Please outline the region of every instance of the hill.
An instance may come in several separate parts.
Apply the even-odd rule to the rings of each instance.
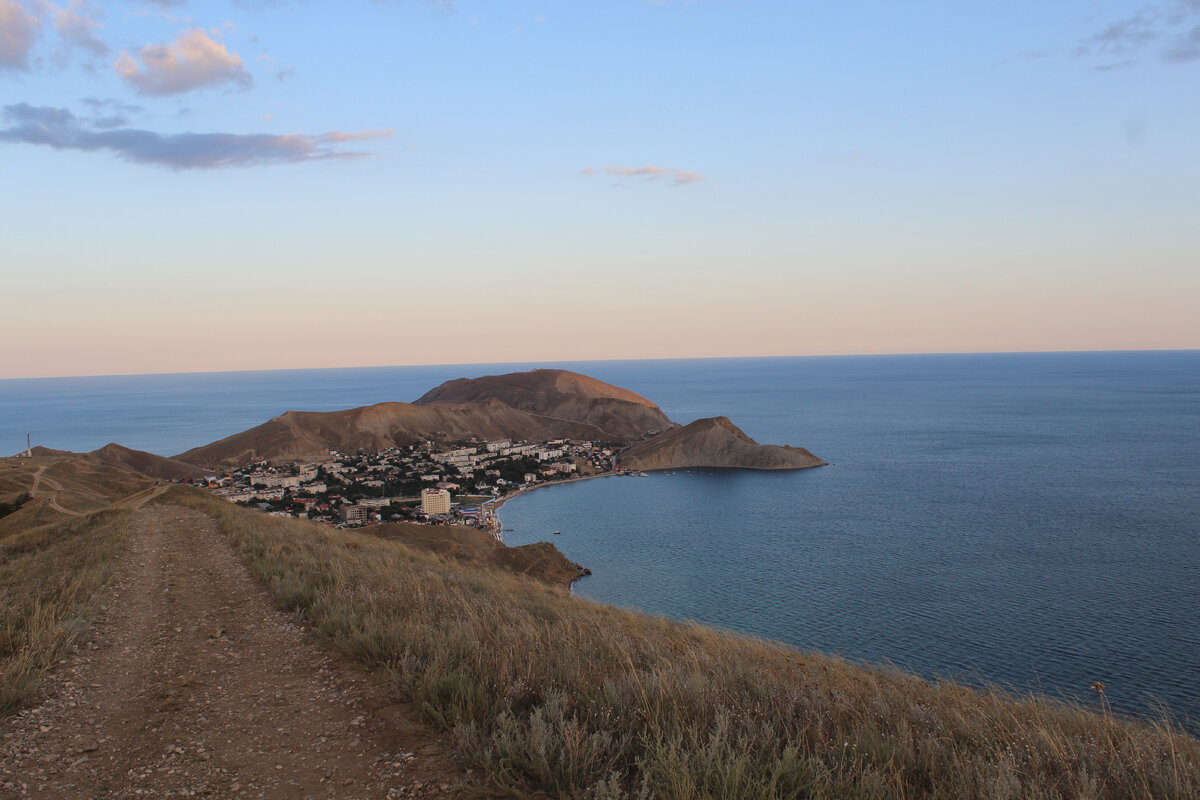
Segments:
[[[850,662],[712,629],[603,606],[548,590],[544,585],[453,558],[442,558],[360,531],[335,531],[308,522],[264,516],[183,487],[173,487],[161,501],[191,506],[213,516],[252,570],[285,607],[302,615],[333,647],[385,673],[399,697],[426,711],[428,720],[457,734],[463,756],[484,769],[514,796],[716,800],[720,798],[1055,798],[1192,798],[1200,796],[1200,743],[1172,724],[1123,719],[1100,703],[1091,710],[1035,695],[1017,697]]]
[[[36,457],[67,457],[135,472],[149,477],[170,480],[176,480],[201,476],[204,472],[195,465],[143,451],[132,449],[116,443],[110,443],[94,451],[83,453],[61,450],[39,446],[32,448],[32,454]]]
[[[671,469],[691,467],[736,468],[771,470],[798,469],[820,466],[827,464],[804,448],[759,444],[743,432],[725,416],[697,420],[686,426],[673,429],[638,443],[618,455],[618,464],[628,469],[647,470]]]
[[[35,447],[33,458],[13,457],[0,459],[0,502],[6,503],[28,496],[16,511],[0,518],[0,538],[12,534],[19,534],[37,527],[82,516],[148,493],[154,490],[154,480],[124,467],[117,467],[102,462],[91,454],[78,454]]]
[[[427,440],[446,442],[508,439],[543,441],[558,438],[630,443],[650,433],[672,428],[674,424],[653,404],[634,393],[582,375],[559,370],[535,370],[531,372],[450,381],[425,394],[415,403],[390,402],[346,410],[327,412],[290,411],[254,428],[178,455],[176,459],[193,464],[238,466],[260,459],[282,462],[321,457],[331,449],[346,452],[404,446]]]
[[[1200,743],[1173,723],[1121,718],[1108,708],[1101,692],[1092,708],[937,681],[693,625],[595,604],[443,550],[443,555],[391,538],[265,515],[227,503],[193,487],[153,487],[141,500],[0,539],[0,715],[37,700],[38,679],[69,651],[102,603],[100,590],[118,573],[126,586],[92,649],[59,681],[68,703],[47,703],[0,731],[0,795],[30,782],[38,796],[98,796],[96,786],[154,788],[157,796],[195,785],[224,796],[238,793],[232,783],[253,776],[256,787],[283,788],[282,779],[308,780],[313,792],[334,797],[374,796],[371,772],[351,765],[386,762],[388,754],[419,752],[418,765],[438,753],[436,728],[453,735],[460,759],[493,782],[473,795],[710,800],[721,798],[1066,798],[1190,800],[1200,795]],[[349,674],[335,669],[336,691],[327,696],[306,677],[329,673],[327,660],[306,651],[301,631],[283,641],[286,624],[258,599],[238,559],[291,619],[303,618],[327,645],[376,673],[393,698],[349,695]],[[60,456],[40,456],[8,469],[59,471],[61,493],[88,494],[68,476],[148,481],[130,472]],[[402,720],[406,742],[397,748],[395,723],[374,715],[386,707],[413,709],[422,719]],[[177,746],[164,755],[162,730],[171,742],[205,741],[205,750]],[[310,721],[330,714],[321,736],[312,735]],[[442,787],[398,796],[444,797]],[[77,791],[58,790],[75,779],[88,785]],[[462,544],[461,531],[447,530],[453,546]],[[333,762],[339,780],[326,785]]]

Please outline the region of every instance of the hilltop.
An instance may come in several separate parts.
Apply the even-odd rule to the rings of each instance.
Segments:
[[[635,440],[645,435],[674,427],[674,423],[652,402],[633,392],[578,373],[556,369],[537,369],[527,372],[449,381],[430,391],[416,401],[417,405],[500,402],[508,406],[541,417],[578,423],[593,430],[590,436],[573,438],[595,438],[614,442]]]

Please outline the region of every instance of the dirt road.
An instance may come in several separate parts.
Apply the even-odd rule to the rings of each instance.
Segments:
[[[58,512],[69,516],[78,517],[86,516],[83,513],[68,509],[60,505],[57,500],[57,493],[64,490],[60,484],[44,475],[46,467],[42,466],[35,472],[33,483],[29,491],[31,497],[35,497],[48,494],[47,506]],[[49,492],[40,492],[42,482],[51,488]]]
[[[150,506],[135,511],[129,548],[110,604],[91,639],[49,681],[48,700],[0,724],[0,798],[112,798],[196,796],[272,798],[344,798],[467,797],[467,778],[449,759],[447,747],[421,727],[370,678],[323,652],[297,624],[271,606],[208,517],[181,507]]]

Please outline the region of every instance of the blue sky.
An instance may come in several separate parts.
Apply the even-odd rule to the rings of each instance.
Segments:
[[[640,357],[1198,347],[1200,332],[1200,1],[881,5],[647,0],[529,2],[399,0],[186,2],[0,0],[0,259],[7,289],[0,301],[0,377],[225,369]]]

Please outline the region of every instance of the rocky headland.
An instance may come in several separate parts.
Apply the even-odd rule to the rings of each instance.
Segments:
[[[724,416],[696,420],[688,425],[675,428],[642,441],[621,452],[616,460],[622,468],[638,470],[658,470],[684,468],[731,468],[773,470],[801,469],[826,465],[824,461],[803,448],[774,445],[760,445]]]

